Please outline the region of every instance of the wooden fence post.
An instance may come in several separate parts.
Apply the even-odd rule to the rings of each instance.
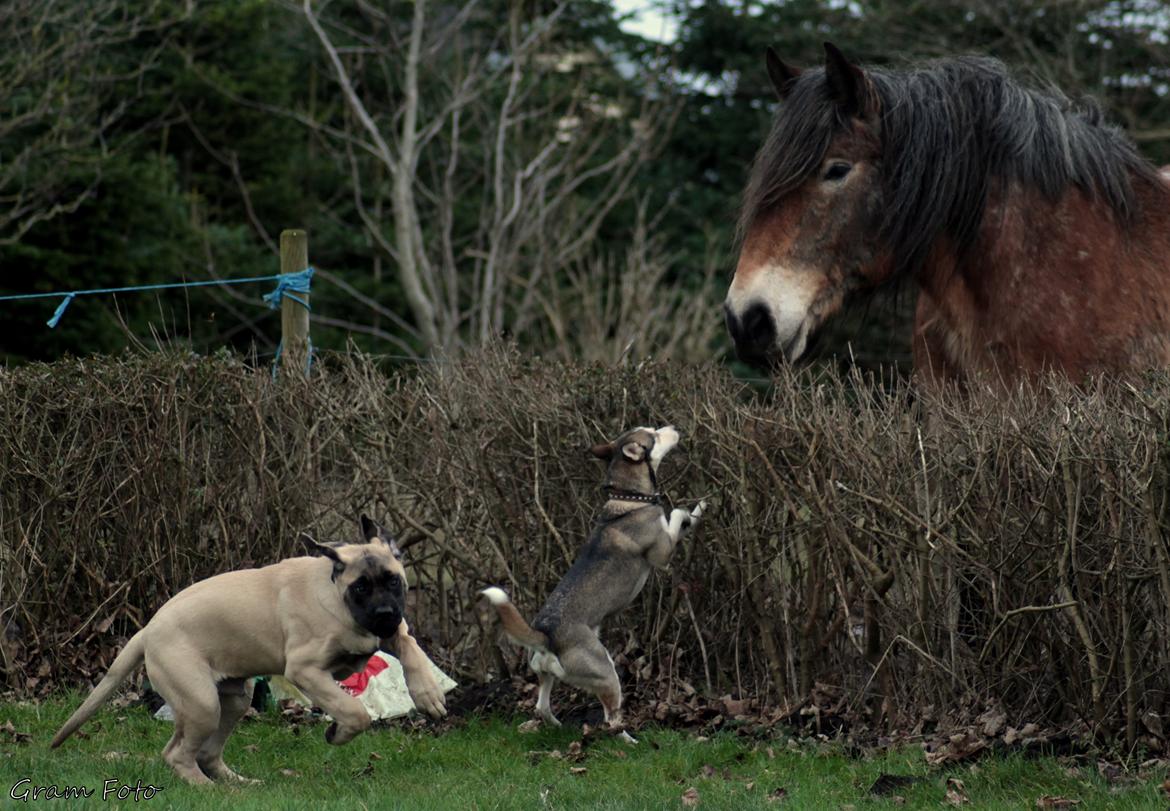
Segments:
[[[307,375],[308,369],[307,364],[309,348],[309,310],[287,295],[282,299],[281,316],[281,329],[282,351],[281,364],[284,368],[298,371],[301,375]],[[308,267],[307,232],[301,229],[283,230],[280,236],[280,272],[284,274],[301,272]],[[296,297],[308,304],[310,296],[306,293],[296,293]]]

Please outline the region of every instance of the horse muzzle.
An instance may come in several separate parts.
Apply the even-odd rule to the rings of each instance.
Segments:
[[[755,302],[746,307],[738,316],[730,304],[724,304],[725,319],[728,332],[735,345],[736,353],[740,360],[762,369],[772,369],[785,361],[792,363],[799,359],[808,347],[811,331],[810,320],[807,316],[792,324],[785,324],[786,329],[781,331],[767,305],[761,302]]]

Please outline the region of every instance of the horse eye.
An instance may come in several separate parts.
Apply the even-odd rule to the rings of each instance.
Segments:
[[[826,181],[834,181],[842,179],[850,172],[852,167],[850,164],[842,162],[833,162],[825,172],[823,178]]]

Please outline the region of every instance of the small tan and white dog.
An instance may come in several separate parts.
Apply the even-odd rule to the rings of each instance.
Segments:
[[[702,502],[691,511],[673,509],[667,517],[661,503],[656,474],[660,462],[680,441],[676,428],[667,426],[657,429],[639,427],[626,432],[613,441],[592,447],[592,455],[609,462],[606,484],[607,500],[587,542],[530,626],[501,588],[489,587],[480,592],[495,607],[508,638],[534,651],[529,665],[539,678],[538,714],[547,723],[560,726],[549,704],[551,691],[558,679],[597,695],[602,704],[607,725],[616,732],[622,727],[621,686],[613,661],[598,637],[603,620],[631,604],[644,586],[651,571],[666,568],[680,539],[696,525],[706,506]]]

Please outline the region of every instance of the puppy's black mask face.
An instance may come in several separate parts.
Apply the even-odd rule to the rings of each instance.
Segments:
[[[405,571],[399,558],[398,548],[385,530],[363,515],[361,519],[364,540],[363,544],[321,544],[306,536],[301,538],[311,552],[329,558],[333,565],[331,579],[338,589],[346,606],[357,625],[380,638],[394,637],[404,616],[406,589]]]
[[[358,625],[381,638],[391,637],[395,635],[404,615],[405,603],[405,583],[398,573],[377,565],[377,561],[369,555],[350,565],[362,569],[361,573],[345,588],[344,602]]]

